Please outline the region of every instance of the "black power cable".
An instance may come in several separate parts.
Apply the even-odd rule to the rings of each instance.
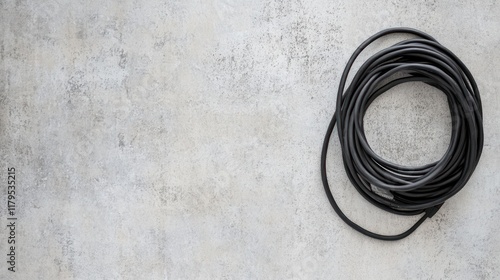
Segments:
[[[370,37],[359,46],[350,58],[342,75],[337,95],[336,110],[329,125],[322,148],[321,167],[322,180],[326,194],[333,208],[343,221],[362,234],[381,240],[399,240],[411,234],[425,219],[433,216],[445,201],[461,190],[472,174],[479,160],[483,145],[482,108],[478,88],[469,70],[454,54],[426,33],[410,28],[389,28]],[[452,132],[450,144],[446,152],[440,160],[422,166],[414,167],[404,166],[387,161],[373,152],[366,140],[363,124],[364,115],[368,107],[378,96],[395,86],[406,82],[423,82],[436,88],[446,94],[452,117]],[[358,225],[346,217],[335,201],[328,183],[326,168],[326,161],[330,138],[336,123],[346,173],[352,184],[363,197],[379,208],[400,215],[415,215],[425,213],[408,231],[397,235],[383,235],[371,232]],[[415,35],[419,38],[402,41],[377,53],[364,62],[346,89],[346,79],[353,64],[359,54],[376,39],[392,33],[406,33]],[[404,75],[394,79],[396,73]]]

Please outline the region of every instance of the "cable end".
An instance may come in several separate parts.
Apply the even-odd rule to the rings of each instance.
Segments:
[[[437,205],[426,209],[425,211],[428,218],[430,218],[434,216],[442,206],[444,203]]]

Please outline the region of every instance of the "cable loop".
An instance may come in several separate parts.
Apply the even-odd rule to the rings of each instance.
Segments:
[[[440,44],[428,34],[412,28],[390,28],[373,35],[360,45],[349,59],[340,81],[337,97],[336,110],[333,116],[324,139],[321,158],[321,169],[322,179],[326,194],[336,213],[350,226],[361,233],[374,238],[384,240],[399,240],[411,234],[425,219],[433,216],[445,201],[461,190],[469,179],[478,163],[483,147],[482,107],[478,88],[469,70],[452,52]],[[449,107],[452,117],[452,133],[449,147],[440,160],[419,167],[404,166],[390,162],[380,157],[370,147],[364,134],[363,118],[368,107],[377,97],[393,87],[408,82],[422,82],[434,87],[446,94]],[[424,214],[415,225],[405,232],[397,235],[382,235],[368,231],[347,218],[337,204],[331,192],[326,172],[326,160],[329,143],[335,125],[337,125],[338,136],[341,147],[344,167],[348,177],[353,185],[361,195],[375,206],[395,214],[404,215],[415,215]],[[380,51],[365,61],[356,73],[350,84],[346,85],[347,77],[355,60],[362,51],[375,40],[392,33],[407,33],[419,37],[402,41]],[[403,77],[393,78],[395,74],[403,73]]]

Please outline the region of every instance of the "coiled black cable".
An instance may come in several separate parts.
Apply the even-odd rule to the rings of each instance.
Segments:
[[[397,240],[407,237],[427,218],[432,217],[445,201],[461,190],[472,174],[479,160],[483,145],[482,107],[478,88],[469,70],[454,54],[426,33],[410,28],[390,28],[371,36],[358,47],[349,60],[340,80],[335,111],[327,131],[322,148],[321,163],[322,180],[326,194],[333,208],[343,221],[362,234],[381,240]],[[452,117],[452,134],[448,149],[440,160],[418,167],[403,166],[388,161],[375,154],[367,142],[363,126],[363,117],[368,107],[378,96],[395,86],[406,82],[423,82],[436,88],[446,94]],[[333,196],[328,183],[326,168],[326,161],[330,138],[336,124],[346,173],[352,184],[363,197],[379,208],[400,215],[415,215],[424,214],[408,231],[397,235],[383,235],[371,232],[351,221],[338,206]],[[402,41],[377,53],[364,62],[346,89],[346,81],[350,70],[358,55],[370,44],[377,39],[391,33],[406,33],[415,35],[419,38]],[[396,73],[405,75],[399,78],[393,78]]]

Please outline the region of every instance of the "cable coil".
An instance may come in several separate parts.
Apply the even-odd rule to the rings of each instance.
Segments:
[[[426,218],[430,218],[437,212],[444,202],[462,189],[472,174],[479,161],[483,145],[482,107],[478,88],[469,70],[452,52],[440,44],[430,35],[412,28],[389,28],[370,37],[357,48],[349,60],[341,77],[337,96],[336,109],[326,133],[322,148],[321,163],[322,180],[326,194],[333,208],[343,221],[359,232],[373,238],[384,240],[397,240],[405,238],[418,228]],[[450,143],[445,153],[440,160],[422,166],[412,167],[392,163],[375,154],[367,142],[364,131],[363,120],[367,108],[377,97],[393,87],[408,82],[422,82],[434,87],[446,94],[452,118],[452,131]],[[383,235],[371,232],[358,225],[346,217],[335,201],[328,183],[326,168],[327,153],[331,136],[336,124],[340,143],[345,171],[352,184],[363,197],[376,206],[391,213],[402,215],[415,215],[424,214],[409,230],[397,235]],[[392,33],[405,33],[415,35],[419,38],[402,41],[380,51],[364,62],[346,89],[346,80],[353,64],[360,53],[375,40]],[[394,79],[395,73],[405,75]]]

